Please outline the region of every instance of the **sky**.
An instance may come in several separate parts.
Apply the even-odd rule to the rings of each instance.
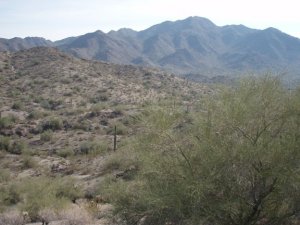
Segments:
[[[235,24],[242,24],[251,28],[262,29],[273,27],[291,35],[300,38],[300,22],[299,0],[253,0],[249,1],[237,0],[0,0],[0,37],[5,38],[21,37],[23,38],[29,36],[43,37],[53,41],[72,36],[77,36],[98,30],[106,32],[126,27],[139,31],[154,25],[168,20],[173,21],[184,19],[190,16],[198,16],[207,18],[219,26]]]

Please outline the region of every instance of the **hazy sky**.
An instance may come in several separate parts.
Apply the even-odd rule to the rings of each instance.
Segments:
[[[71,36],[76,36],[99,30],[106,32],[124,27],[140,30],[145,29],[152,25],[168,20],[173,21],[191,16],[199,16],[208,18],[217,25],[242,24],[252,28],[263,29],[269,27],[274,27],[294,36],[300,37],[300,21],[299,0],[253,0],[249,1],[237,0],[80,0],[0,0],[0,37],[9,38],[15,37],[38,36],[44,37],[51,40],[56,40]]]

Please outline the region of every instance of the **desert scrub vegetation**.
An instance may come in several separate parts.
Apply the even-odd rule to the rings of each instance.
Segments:
[[[15,211],[9,211],[4,214],[0,215],[0,225],[22,225],[26,223],[26,219],[25,221],[24,217],[21,212]]]
[[[8,210],[10,206],[16,205],[19,210],[28,212],[29,216],[32,221],[39,221],[39,212],[46,210],[53,210],[57,212],[67,207],[70,203],[83,196],[83,193],[80,187],[76,185],[75,181],[69,178],[51,178],[41,176],[43,177],[38,177],[26,178],[26,180],[18,181],[13,181],[0,184],[0,203],[2,211]]]
[[[13,140],[11,137],[3,136],[0,135],[0,151],[5,151],[12,154],[17,154],[17,155],[21,154],[25,149],[26,151],[27,146],[25,142],[21,140]]]
[[[50,118],[43,121],[42,120],[38,127],[39,131],[42,132],[50,130],[54,131],[63,129],[63,120],[62,122],[61,118],[57,117],[52,117]]]
[[[27,119],[32,120],[36,120],[44,117],[47,116],[47,115],[48,114],[41,111],[37,110],[34,110],[30,111],[27,117]]]
[[[109,125],[106,131],[108,135],[109,134],[112,135],[116,131],[116,135],[123,135],[127,134],[127,128],[122,122],[118,121],[117,121],[114,123]],[[115,129],[116,127],[116,130]]]
[[[14,103],[11,108],[15,110],[19,110],[23,109],[24,106],[23,106],[22,102],[18,101],[14,102]]]
[[[134,137],[128,146],[120,149],[115,160],[111,159],[111,163],[120,167],[126,158],[128,167],[132,163],[136,169],[129,180],[120,178],[109,179],[101,186],[101,190],[115,206],[116,213],[120,215],[130,224],[136,224],[143,219],[143,224],[222,225],[299,224],[300,197],[300,90],[288,92],[277,79],[269,76],[261,78],[251,78],[243,80],[236,87],[225,87],[213,95],[202,99],[197,111],[191,111],[187,114],[183,109],[155,107],[146,111],[143,117],[144,128],[137,137]]]
[[[40,140],[44,142],[48,142],[52,140],[53,140],[53,131],[51,130],[48,130],[44,131],[44,132],[40,134]]]
[[[101,141],[88,141],[81,143],[81,144],[78,150],[74,152],[77,154],[83,154],[88,155],[88,154],[92,155],[105,154],[109,149],[108,143],[104,141],[100,142]]]
[[[3,129],[8,129],[12,128],[12,127],[17,120],[18,119],[13,116],[7,116],[5,117],[0,117],[0,130]]]

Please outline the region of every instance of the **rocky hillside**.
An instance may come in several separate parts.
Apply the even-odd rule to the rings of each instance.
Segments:
[[[6,129],[4,125],[0,131],[0,135],[17,135],[27,143],[31,149],[43,150],[49,150],[47,145],[43,147],[42,143],[36,142],[35,138],[39,139],[39,133],[44,130],[40,127],[50,119],[57,118],[64,125],[58,129],[59,137],[65,139],[77,137],[75,130],[100,133],[102,135],[110,132],[115,122],[139,111],[141,107],[153,102],[164,102],[164,99],[171,99],[188,103],[196,95],[209,92],[209,89],[199,84],[192,83],[155,69],[148,69],[140,67],[118,65],[80,59],[69,56],[53,48],[39,47],[15,53],[1,53],[0,58],[0,69],[1,73],[0,80],[1,89],[0,94],[1,98],[0,109],[2,117],[13,115],[18,121]],[[74,133],[62,130],[74,127]],[[79,143],[68,140],[74,148]],[[62,148],[61,143],[56,143],[53,148]],[[33,140],[27,139],[28,135]]]
[[[112,206],[99,196],[99,186],[107,173],[119,178],[124,173],[124,169],[117,166],[114,162],[107,159],[110,155],[114,154],[114,138],[116,138],[116,152],[125,144],[128,139],[139,132],[139,121],[144,109],[154,103],[188,110],[194,99],[199,100],[202,95],[210,92],[209,88],[199,84],[192,83],[156,69],[152,69],[130,66],[125,66],[80,59],[67,55],[54,48],[40,47],[13,53],[4,52],[0,54],[0,186],[0,224],[11,224],[10,221],[22,221],[20,223],[59,220],[50,224],[72,224],[67,221],[73,221],[73,224],[116,224],[111,219]],[[20,214],[20,209],[29,214],[25,219]],[[62,206],[66,211],[57,211]],[[10,212],[13,208],[18,211]]]

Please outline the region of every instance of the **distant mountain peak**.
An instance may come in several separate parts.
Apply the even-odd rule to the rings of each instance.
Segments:
[[[183,20],[180,20],[180,21],[193,24],[201,24],[207,26],[216,26],[213,22],[206,18],[197,16],[193,16],[189,17]]]
[[[268,32],[279,33],[283,33],[283,32],[273,27],[269,27],[265,29],[262,31]]]
[[[9,40],[5,39],[0,39],[0,51],[16,51],[37,46],[48,46],[54,45],[64,51],[81,58],[99,60],[122,64],[134,64],[159,67],[180,74],[204,74],[210,76],[220,75],[237,74],[251,71],[254,72],[265,71],[270,69],[282,71],[286,68],[293,72],[293,76],[300,80],[300,39],[291,36],[271,27],[263,30],[249,28],[243,25],[234,25],[218,26],[208,19],[196,16],[192,16],[185,19],[173,21],[166,21],[139,32],[128,28],[124,28],[106,33],[99,30],[76,37],[68,38],[53,43],[41,38],[28,38],[22,39],[18,38]]]

